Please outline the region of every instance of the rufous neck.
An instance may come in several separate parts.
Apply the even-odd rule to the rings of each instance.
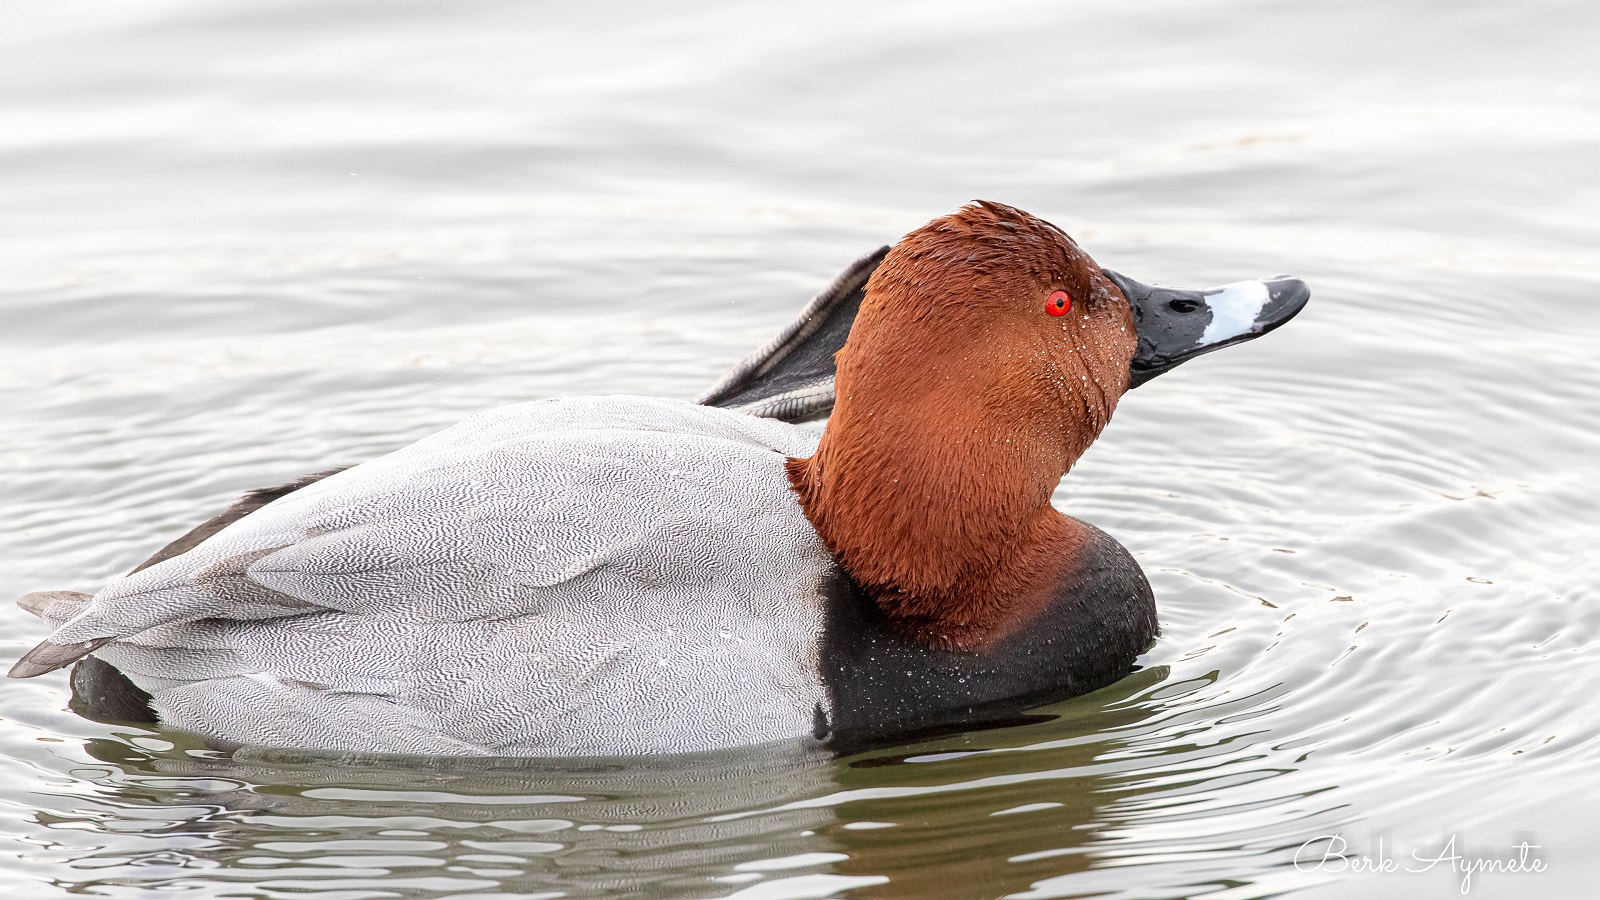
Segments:
[[[1081,427],[1068,409],[1052,409],[1049,401],[1019,402],[1017,388],[991,372],[962,366],[959,376],[915,360],[899,364],[840,368],[837,406],[813,457],[789,460],[789,478],[809,519],[851,577],[871,595],[885,616],[902,630],[930,646],[975,650],[1036,610],[1077,559],[1083,527],[1052,508],[1049,499],[1058,482],[1099,429]]]

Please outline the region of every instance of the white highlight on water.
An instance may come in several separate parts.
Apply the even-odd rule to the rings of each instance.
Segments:
[[[1205,299],[1212,313],[1211,321],[1197,342],[1197,346],[1205,346],[1245,334],[1251,330],[1262,310],[1270,299],[1270,292],[1266,284],[1257,280],[1251,280],[1232,283],[1212,289],[1215,293],[1207,293]]]

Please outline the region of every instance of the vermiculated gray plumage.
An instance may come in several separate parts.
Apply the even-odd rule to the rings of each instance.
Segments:
[[[244,744],[413,753],[540,755],[676,752],[806,736],[825,697],[815,654],[823,616],[822,583],[837,567],[788,488],[783,459],[813,453],[816,435],[780,422],[672,400],[596,396],[518,404],[478,415],[402,450],[323,479],[270,502],[187,552],[111,583],[88,603],[68,597],[39,610],[59,628],[23,661],[63,666],[90,647],[146,691],[165,724]]]

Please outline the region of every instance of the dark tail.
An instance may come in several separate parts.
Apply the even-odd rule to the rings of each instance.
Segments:
[[[19,659],[9,671],[8,678],[29,678],[62,668],[93,651],[105,641],[97,641],[62,645],[46,639]],[[78,614],[92,598],[89,594],[71,591],[46,591],[27,594],[17,601],[19,607],[57,627]]]

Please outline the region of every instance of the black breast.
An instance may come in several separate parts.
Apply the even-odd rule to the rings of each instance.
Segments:
[[[888,629],[874,602],[841,572],[829,588],[828,616],[821,646],[820,666],[830,700],[830,713],[817,716],[817,738],[828,737],[836,747],[848,748],[982,724],[1017,720],[1025,709],[1085,693],[1122,678],[1157,635],[1154,597],[1141,569],[1124,547],[1096,528],[1085,526],[1094,538],[1079,569],[1058,586],[1053,600],[1032,623],[978,653],[932,650],[914,643]]]

